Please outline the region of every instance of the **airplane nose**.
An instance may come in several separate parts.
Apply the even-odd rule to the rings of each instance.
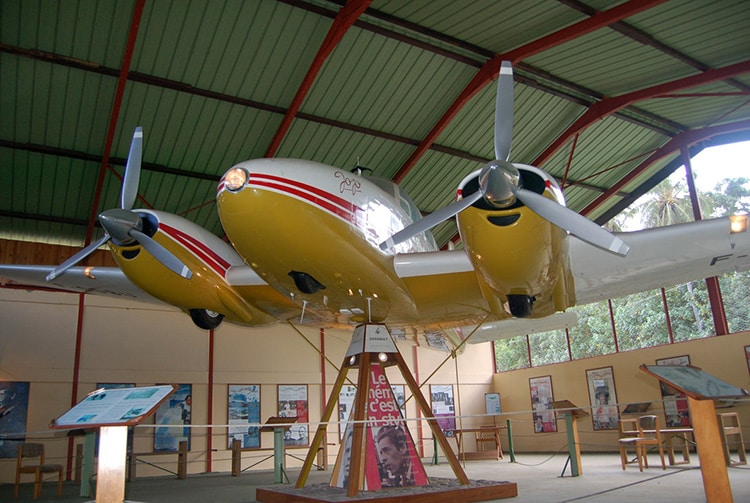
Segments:
[[[99,220],[102,226],[115,242],[121,244],[130,244],[136,240],[128,233],[133,229],[141,231],[143,226],[142,221],[139,215],[131,211],[122,209],[110,209],[99,214]]]

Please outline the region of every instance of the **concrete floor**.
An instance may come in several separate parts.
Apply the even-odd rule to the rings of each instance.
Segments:
[[[509,463],[507,458],[500,461],[471,461],[466,463],[465,470],[471,480],[479,479],[516,482],[518,486],[518,497],[500,501],[519,503],[560,502],[623,502],[631,503],[642,501],[691,503],[705,501],[705,497],[700,470],[695,456],[692,464],[672,467],[668,466],[665,471],[652,467],[641,472],[631,465],[623,472],[618,454],[583,454],[582,459],[583,474],[578,477],[570,477],[570,467],[561,478],[567,455],[520,454],[516,456],[516,463]],[[141,478],[126,485],[126,500],[147,503],[195,503],[199,502],[244,503],[254,502],[256,487],[274,487],[271,471],[244,472],[239,478],[226,473],[191,475],[183,481],[172,476]],[[750,465],[727,468],[734,502],[750,502]],[[83,503],[95,499],[79,497],[79,487],[70,481],[64,484],[62,498],[55,497],[56,483],[50,482],[44,484],[39,502],[70,503]],[[450,466],[444,462],[432,467],[427,459],[425,466],[429,476],[448,478],[453,476]],[[329,482],[330,472],[313,470],[308,480],[308,485]],[[13,484],[1,484],[0,489],[0,502],[13,502]],[[21,485],[19,503],[33,502],[31,482]],[[289,469],[289,478],[295,482],[298,470]]]

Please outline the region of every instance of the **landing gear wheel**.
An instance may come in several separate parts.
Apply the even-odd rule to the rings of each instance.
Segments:
[[[209,330],[217,328],[221,323],[225,315],[205,309],[190,309],[189,313],[195,325],[202,329]]]
[[[534,297],[526,295],[508,295],[507,297],[510,311],[513,316],[520,318],[527,318],[531,316]]]

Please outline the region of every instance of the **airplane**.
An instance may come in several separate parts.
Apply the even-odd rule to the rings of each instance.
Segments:
[[[217,211],[230,244],[183,217],[161,211],[133,208],[138,193],[143,135],[141,128],[135,130],[123,180],[119,207],[103,211],[98,219],[106,234],[58,266],[0,265],[0,278],[16,284],[116,296],[170,304],[189,314],[198,327],[211,331],[223,321],[251,327],[286,321],[296,324],[343,328],[362,323],[385,323],[395,336],[426,338],[449,350],[461,345],[466,337],[473,343],[570,327],[577,322],[569,307],[750,268],[750,241],[746,216],[734,216],[625,233],[611,233],[566,207],[560,187],[551,175],[533,166],[509,162],[513,117],[513,77],[510,63],[503,62],[498,79],[494,138],[496,159],[463,178],[453,204],[424,217],[399,186],[388,180],[305,160],[266,158],[239,162],[222,175],[216,194]],[[464,249],[440,250],[429,231],[434,225],[455,216]],[[77,265],[106,243],[119,267],[86,267]]]

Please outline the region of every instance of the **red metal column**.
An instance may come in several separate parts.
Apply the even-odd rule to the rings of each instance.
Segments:
[[[79,296],[77,316],[76,339],[75,344],[73,370],[71,392],[71,400],[70,404],[71,408],[77,404],[78,400],[78,391],[80,375],[80,364],[82,347],[83,329],[83,325],[85,302],[85,293],[80,293]],[[66,468],[66,480],[72,480],[72,473],[74,450],[74,437],[70,436],[68,439],[68,446]]]
[[[209,425],[207,429],[206,454],[206,473],[212,473],[213,431],[212,425],[213,423],[213,409],[214,399],[213,395],[214,381],[214,360],[215,334],[213,328],[209,332],[208,365],[208,371],[207,384],[208,388],[207,403],[207,424]]]
[[[720,290],[718,278],[714,276],[705,280],[707,286],[716,335],[725,335],[729,333],[723,301]],[[702,216],[696,187],[695,186],[691,163],[691,160],[687,145],[683,144],[680,149],[680,151],[685,171],[695,221],[702,220]]]

